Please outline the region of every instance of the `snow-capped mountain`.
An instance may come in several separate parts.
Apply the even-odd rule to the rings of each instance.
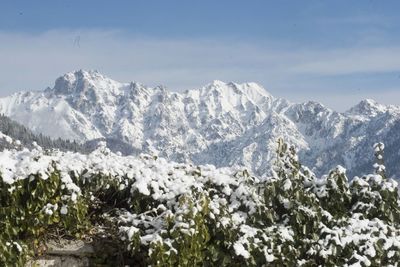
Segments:
[[[386,161],[389,174],[400,174],[400,151],[400,107],[380,105],[372,100],[365,100],[344,113],[338,113],[315,102],[296,104],[273,96],[260,86],[254,83],[237,84],[214,81],[200,89],[190,90],[180,93],[169,91],[163,86],[150,88],[138,83],[121,83],[106,77],[95,71],[80,71],[64,74],[56,80],[54,87],[38,92],[22,92],[0,99],[0,112],[23,124],[35,132],[44,134],[54,138],[73,139],[81,142],[104,138],[121,141],[131,146],[130,151],[139,151],[156,154],[177,161],[192,161],[197,164],[212,164],[219,166],[245,165],[258,175],[265,173],[273,162],[276,138],[281,137],[298,148],[303,162],[310,167],[315,166],[316,173],[322,173],[339,164],[349,169],[351,175],[369,172],[372,167],[373,155],[372,144],[382,140],[386,145]]]

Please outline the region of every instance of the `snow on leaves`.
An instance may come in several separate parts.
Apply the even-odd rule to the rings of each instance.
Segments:
[[[107,222],[118,227],[117,235],[134,258],[140,258],[146,265],[181,266],[196,266],[208,261],[211,265],[232,266],[313,266],[318,265],[357,266],[397,266],[400,261],[400,204],[396,182],[384,176],[382,172],[354,178],[350,183],[346,176],[346,170],[339,166],[323,177],[317,179],[310,170],[300,164],[294,149],[279,141],[277,158],[272,177],[262,181],[252,176],[245,170],[231,168],[217,169],[211,165],[199,166],[169,162],[161,158],[144,155],[137,157],[122,157],[103,147],[88,155],[69,152],[43,151],[39,146],[32,150],[6,150],[0,153],[0,169],[3,194],[12,195],[27,189],[21,186],[36,182],[55,184],[50,189],[61,193],[57,199],[43,199],[38,210],[44,220],[48,220],[60,227],[66,227],[58,223],[78,215],[77,206],[98,204],[112,206],[112,211],[99,215]],[[0,247],[0,251],[18,250],[16,244],[25,243],[16,236],[9,235],[0,240],[11,245]]]

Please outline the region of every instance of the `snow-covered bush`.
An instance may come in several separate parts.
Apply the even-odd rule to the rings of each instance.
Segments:
[[[35,252],[38,243],[50,231],[56,229],[72,236],[99,224],[118,239],[118,246],[122,245],[131,261],[136,265],[167,266],[263,266],[397,266],[400,261],[400,205],[396,181],[385,177],[383,161],[383,146],[379,145],[377,157],[379,167],[374,174],[354,178],[349,182],[344,168],[338,167],[319,179],[307,168],[300,164],[294,148],[279,140],[277,148],[277,160],[271,177],[261,181],[244,170],[232,168],[217,169],[212,166],[198,166],[168,162],[164,159],[150,156],[122,157],[102,148],[88,155],[55,151],[44,152],[38,147],[31,151],[0,151],[0,225],[5,231],[0,234],[0,265],[23,265],[23,255]]]
[[[13,266],[24,263],[25,258],[34,251],[39,249],[43,242],[42,237],[52,228],[59,228],[63,232],[70,235],[78,234],[86,228],[87,224],[86,215],[88,206],[85,200],[80,196],[79,189],[72,181],[66,180],[61,178],[60,173],[56,168],[55,164],[51,163],[46,168],[39,167],[41,159],[39,155],[30,162],[32,168],[38,167],[38,172],[29,170],[26,175],[18,176],[10,176],[11,172],[21,174],[12,169],[12,163],[18,164],[22,169],[26,158],[16,157],[14,158],[10,156],[8,160],[1,157],[2,162],[0,164],[3,168],[1,172],[0,189],[0,266]],[[6,170],[4,168],[5,164],[9,164]],[[33,167],[34,163],[38,166]],[[24,166],[28,170],[28,166]]]

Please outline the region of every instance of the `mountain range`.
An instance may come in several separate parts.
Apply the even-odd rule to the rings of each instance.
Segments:
[[[212,164],[218,167],[238,165],[247,166],[254,174],[262,176],[268,172],[275,158],[276,140],[280,137],[297,148],[302,163],[310,167],[319,175],[326,173],[332,168],[339,164],[348,169],[349,176],[358,175],[371,172],[373,161],[373,144],[377,142],[385,142],[385,160],[388,175],[400,175],[400,107],[391,105],[383,105],[369,99],[364,100],[345,112],[336,112],[317,102],[293,103],[285,99],[274,97],[258,84],[254,83],[239,84],[231,82],[214,81],[201,88],[189,90],[180,93],[167,90],[164,86],[150,87],[135,82],[125,83],[117,82],[95,71],[86,71],[81,70],[68,73],[56,79],[54,87],[40,91],[20,92],[0,99],[0,112],[30,129],[34,132],[55,138],[74,140],[81,143],[95,143],[100,140],[105,140],[113,150],[118,150],[125,154],[146,153],[155,154],[179,162],[192,162],[196,164]]]

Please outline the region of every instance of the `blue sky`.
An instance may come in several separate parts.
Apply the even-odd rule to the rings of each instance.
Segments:
[[[173,91],[199,87],[215,79],[240,82],[253,81],[260,83],[273,95],[295,101],[316,100],[341,112],[364,98],[373,98],[383,103],[400,105],[400,18],[397,14],[400,9],[400,1],[231,1],[80,1],[0,1],[0,96],[21,90],[39,90],[52,85],[56,77],[66,72],[78,69],[95,69],[121,82],[134,80],[150,85],[164,84]]]

